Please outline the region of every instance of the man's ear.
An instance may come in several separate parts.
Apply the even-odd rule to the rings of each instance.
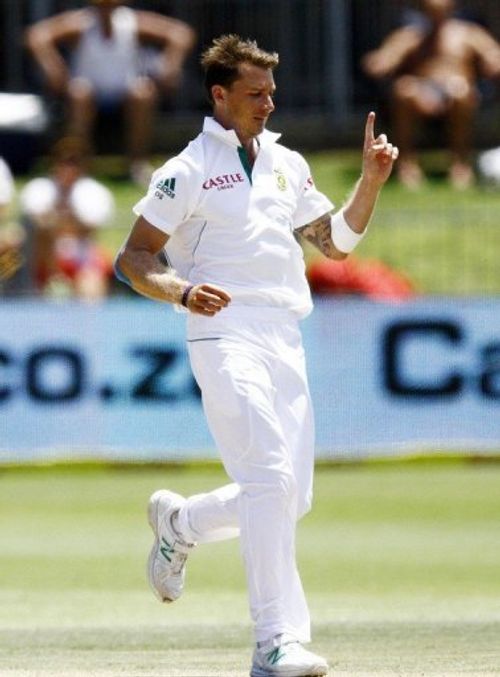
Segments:
[[[226,95],[226,91],[224,87],[220,85],[214,85],[211,90],[212,96],[214,103],[219,103],[217,104],[224,103],[225,101]]]

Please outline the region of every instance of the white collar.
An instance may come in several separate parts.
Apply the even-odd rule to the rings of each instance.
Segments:
[[[237,147],[241,147],[241,143],[234,129],[226,129],[212,117],[205,117],[203,127],[203,132],[210,134],[229,144]],[[266,129],[262,133],[256,137],[259,144],[262,147],[275,143],[280,138],[281,134],[272,132]]]

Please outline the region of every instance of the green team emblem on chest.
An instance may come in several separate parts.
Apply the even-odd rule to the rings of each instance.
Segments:
[[[175,190],[176,178],[166,178],[156,184],[156,189],[171,198],[175,198]]]
[[[282,169],[276,167],[273,171],[276,179],[277,186],[280,191],[286,191],[287,187],[287,180],[285,175]]]

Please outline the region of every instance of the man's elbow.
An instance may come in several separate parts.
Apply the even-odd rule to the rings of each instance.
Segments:
[[[32,55],[36,54],[37,49],[39,49],[41,43],[40,39],[39,32],[36,27],[28,27],[24,33],[23,38],[23,42],[25,47]]]
[[[179,22],[176,27],[176,31],[173,33],[169,33],[167,40],[167,44],[170,46],[175,46],[176,48],[187,56],[194,48],[198,39],[198,35],[194,28],[188,24],[183,22]]]
[[[331,251],[328,255],[328,258],[335,261],[340,261],[338,262],[345,260],[349,255],[350,254],[346,253],[340,251],[333,247]]]
[[[185,29],[185,39],[186,47],[189,51],[193,50],[196,44],[198,37],[196,30],[192,27],[186,24]]]
[[[26,47],[31,53],[35,55],[40,51],[45,49],[49,46],[53,47],[53,42],[51,34],[43,22],[41,23],[32,25],[27,28],[24,33],[24,43]]]
[[[126,271],[126,258],[122,249],[115,258],[113,265],[114,273],[117,279],[123,283],[133,288],[133,285],[129,276]]]

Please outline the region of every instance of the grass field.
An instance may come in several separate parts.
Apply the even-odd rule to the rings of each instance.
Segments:
[[[25,676],[236,677],[248,675],[251,637],[244,582],[237,541],[199,547],[190,558],[186,593],[176,604],[160,605],[146,586],[145,563],[152,538],[144,516],[148,495],[161,485],[186,493],[207,490],[226,480],[218,468],[133,467],[129,468],[81,467],[9,468],[0,469],[0,675]],[[300,565],[314,620],[314,649],[328,657],[332,667],[330,675],[500,675],[500,464],[456,461],[321,467],[317,471],[315,508],[299,527]]]
[[[376,258],[408,276],[419,293],[446,294],[500,294],[500,268],[497,262],[497,253],[500,249],[500,228],[498,224],[498,192],[478,185],[462,192],[451,189],[445,177],[446,162],[442,153],[423,153],[423,162],[428,174],[428,181],[421,191],[414,193],[404,189],[393,179],[384,187],[369,234],[355,254],[364,259]],[[122,177],[119,157],[102,157],[96,162],[95,169],[98,177],[105,182],[115,195],[118,209],[112,228],[102,230],[101,240],[114,255],[124,239],[134,219],[131,208],[144,192]],[[358,151],[333,150],[307,155],[317,184],[338,206],[342,204],[358,177],[360,169],[360,155]],[[319,254],[311,247],[306,247],[307,260]],[[154,162],[155,167],[161,165],[165,157],[157,157]],[[39,173],[47,169],[40,162]],[[17,182],[20,188],[25,178]],[[286,143],[293,144],[293,140],[286,139]]]

